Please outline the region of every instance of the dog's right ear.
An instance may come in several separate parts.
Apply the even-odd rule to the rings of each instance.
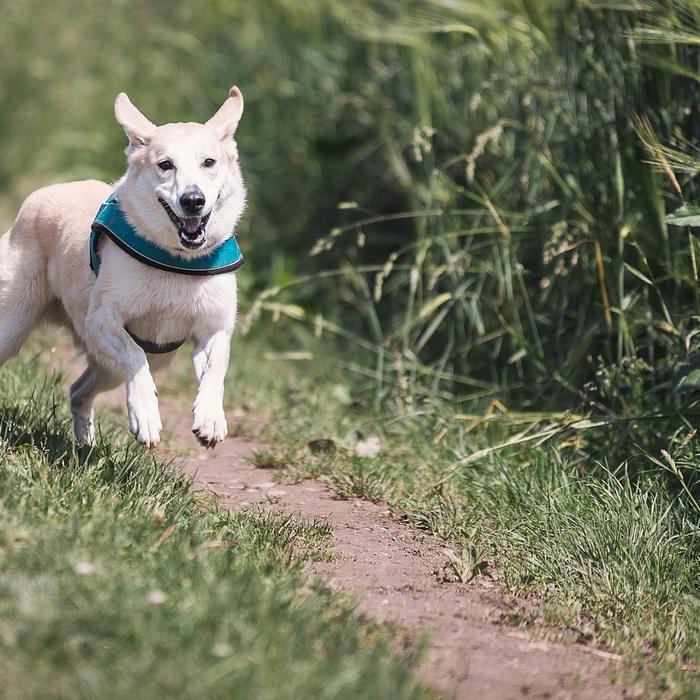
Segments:
[[[243,97],[241,91],[237,86],[232,86],[229,91],[229,96],[219,109],[205,124],[213,130],[222,141],[228,141],[233,137],[243,112]]]
[[[131,145],[136,147],[144,145],[147,143],[156,126],[141,113],[131,102],[126,94],[123,92],[117,95],[114,107],[116,119],[125,131]]]

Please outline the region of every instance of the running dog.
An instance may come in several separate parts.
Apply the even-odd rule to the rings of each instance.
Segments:
[[[198,388],[193,408],[193,432],[203,444],[212,447],[228,434],[222,399],[237,305],[236,269],[243,263],[234,232],[245,206],[245,192],[234,135],[243,111],[243,97],[238,87],[232,87],[225,102],[207,123],[152,124],[122,92],[115,100],[115,116],[128,138],[126,174],[113,186],[94,180],[53,185],[35,191],[25,200],[12,227],[0,240],[0,365],[17,353],[35,326],[45,319],[65,326],[86,354],[89,366],[69,390],[75,437],[80,443],[94,444],[96,436],[93,402],[98,394],[125,383],[130,428],[138,442],[151,448],[159,443],[162,427],[155,384],[150,371],[166,367],[183,341],[193,340],[192,360]]]

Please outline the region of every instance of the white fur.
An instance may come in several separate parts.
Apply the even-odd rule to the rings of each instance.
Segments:
[[[95,441],[93,402],[97,394],[125,382],[130,428],[138,441],[151,447],[159,443],[162,428],[152,370],[167,365],[174,355],[147,355],[125,331],[125,325],[138,336],[160,344],[188,338],[195,342],[192,358],[199,389],[194,404],[193,430],[202,443],[213,446],[228,434],[223,407],[223,389],[236,313],[236,273],[198,277],[159,271],[136,261],[103,236],[101,240],[101,268],[96,279],[89,266],[89,229],[99,206],[114,188],[126,216],[141,234],[184,259],[204,254],[231,236],[245,206],[245,193],[233,135],[243,110],[242,94],[234,86],[222,107],[206,124],[172,124],[156,127],[133,106],[123,92],[115,101],[115,114],[129,139],[127,172],[113,188],[96,181],[68,183],[40,189],[26,199],[11,230],[0,239],[0,365],[15,353],[41,318],[56,320],[70,329],[77,343],[87,351],[89,363],[85,373],[71,386],[71,403],[76,439],[87,444]],[[179,217],[183,215],[178,202],[182,193],[196,185],[207,198],[203,214],[210,214],[203,246],[193,251],[182,246],[176,228],[157,199],[164,198]],[[176,168],[163,172],[157,164],[167,158]],[[207,157],[217,161],[213,167],[202,166]]]

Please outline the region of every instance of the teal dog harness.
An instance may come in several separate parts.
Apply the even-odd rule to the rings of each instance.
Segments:
[[[90,245],[90,266],[97,277],[101,263],[98,246],[100,236],[105,235],[130,256],[144,264],[157,269],[184,275],[203,276],[222,274],[237,270],[243,265],[244,259],[237,241],[234,235],[216,247],[207,254],[196,258],[182,258],[173,254],[141,236],[127,220],[114,193],[101,206],[91,226]],[[176,351],[186,340],[160,344],[139,338],[125,328],[130,337],[147,353],[162,354]]]

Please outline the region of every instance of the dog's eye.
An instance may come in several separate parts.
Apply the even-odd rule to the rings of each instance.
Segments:
[[[156,163],[161,170],[166,171],[171,170],[175,167],[172,161],[168,159]]]
[[[216,160],[212,158],[208,158],[203,161],[203,165],[205,168],[209,168],[213,167],[216,163]]]

